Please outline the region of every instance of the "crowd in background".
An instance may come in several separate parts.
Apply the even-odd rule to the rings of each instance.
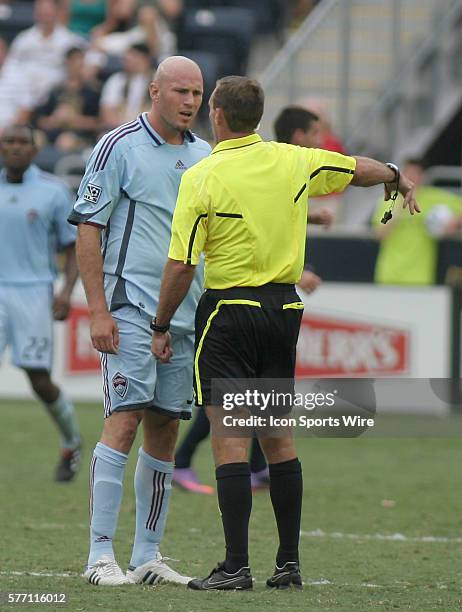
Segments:
[[[0,129],[15,122],[27,122],[39,129],[39,145],[52,151],[50,161],[44,164],[50,171],[61,154],[84,150],[92,146],[101,134],[133,118],[149,107],[148,87],[153,70],[162,59],[176,53],[188,54],[204,66],[206,95],[213,87],[216,79],[230,72],[245,74],[253,34],[263,32],[276,35],[292,24],[297,24],[315,4],[317,0],[258,0],[252,3],[227,0],[36,0],[32,2],[0,2]],[[247,11],[251,18],[249,6],[254,7],[256,27],[246,29],[239,19],[243,14],[235,11]],[[230,46],[226,30],[232,28],[233,10],[236,16],[238,31],[235,51]],[[16,33],[14,17],[27,15],[27,6],[29,10],[30,25]],[[215,40],[209,35],[214,29],[216,34]]]

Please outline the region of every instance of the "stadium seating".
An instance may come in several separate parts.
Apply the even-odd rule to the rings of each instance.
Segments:
[[[31,2],[17,1],[16,0],[10,4],[0,4],[0,37],[5,39],[9,44],[19,32],[33,25],[33,6]]]
[[[187,49],[197,51],[205,51],[216,54],[219,59],[219,70],[220,76],[232,74],[245,74],[253,35],[255,30],[255,16],[253,11],[248,9],[231,7],[218,7],[209,9],[187,10],[185,15],[183,29],[179,36],[178,45],[180,49]]]

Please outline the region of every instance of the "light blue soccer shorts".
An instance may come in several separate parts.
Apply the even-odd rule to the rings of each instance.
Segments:
[[[105,418],[117,411],[148,409],[180,419],[190,419],[193,400],[193,385],[194,335],[186,335],[172,334],[172,344],[173,356],[170,364],[160,364],[151,353],[152,332],[150,328],[151,317],[135,306],[125,306],[112,313],[119,329],[120,339],[118,354],[101,354]]]
[[[50,283],[41,283],[18,285],[0,283],[0,360],[7,346],[11,347],[13,364],[18,367],[26,369],[38,369],[51,370],[53,351],[53,323],[52,310],[53,290]]]

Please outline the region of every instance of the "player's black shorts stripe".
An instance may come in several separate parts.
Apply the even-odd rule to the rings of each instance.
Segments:
[[[333,166],[322,166],[315,170],[310,176],[310,180],[314,178],[322,171],[331,171],[349,174],[354,175],[354,170],[352,169]]]
[[[297,203],[298,200],[301,196],[307,187],[306,182],[301,188],[294,199],[294,203]]]
[[[203,218],[207,218],[209,214],[205,213],[198,216],[194,224],[190,237],[188,249],[187,259],[187,263],[191,265],[191,260],[193,247],[198,225],[201,219]]]
[[[136,202],[134,200],[130,200],[126,223],[122,240],[120,249],[118,262],[117,267],[115,273],[116,276],[121,276],[124,268],[129,242],[133,226],[135,213],[135,206]]]
[[[241,219],[243,218],[243,214],[229,213],[216,212],[216,216],[218,217],[231,218],[237,218]]]

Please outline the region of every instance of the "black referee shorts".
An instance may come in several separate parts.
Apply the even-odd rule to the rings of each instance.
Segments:
[[[194,390],[197,405],[212,405],[211,395],[212,379],[236,379],[280,378],[293,379],[295,370],[296,347],[303,310],[303,305],[293,285],[270,283],[260,287],[240,287],[221,290],[206,289],[200,300],[196,311],[195,332]]]

